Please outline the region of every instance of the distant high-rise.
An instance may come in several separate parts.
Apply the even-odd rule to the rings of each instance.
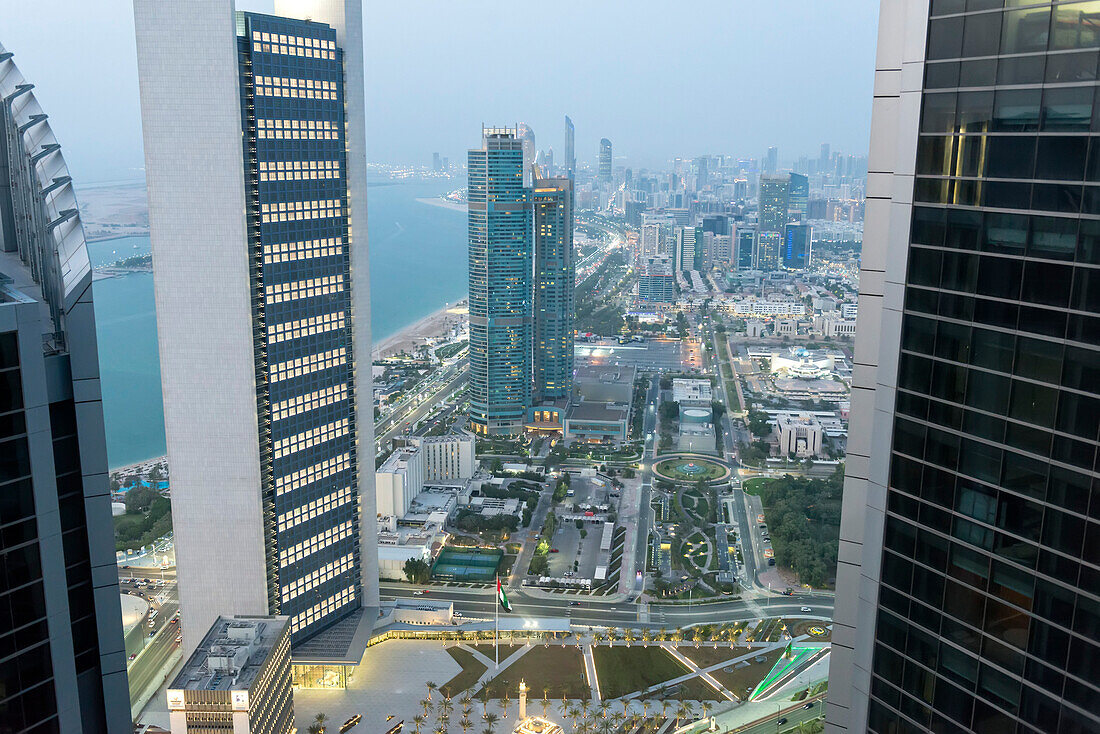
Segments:
[[[790,176],[786,174],[780,175],[765,175],[760,175],[758,199],[758,221],[761,232],[781,232],[789,220],[790,182]]]
[[[704,232],[709,232],[718,235],[725,235],[730,234],[730,216],[723,214],[715,214],[713,215],[706,215],[702,217],[701,225]]]
[[[781,252],[780,265],[788,269],[803,270],[811,266],[812,240],[812,228],[809,224],[791,223],[786,226]]]
[[[735,232],[734,251],[733,255],[734,265],[737,270],[752,270],[755,266],[757,231],[752,227],[738,227]]]
[[[775,174],[778,170],[778,152],[777,147],[771,145],[767,150],[763,165],[763,173],[768,174]]]
[[[440,155],[437,151],[433,155],[433,171],[437,172],[441,170],[441,166]]]
[[[882,2],[869,166],[876,195],[867,198],[852,395],[827,712],[830,732],[1100,732],[1100,434],[1100,212],[1092,133],[1100,108],[1094,97],[1099,33],[1093,3],[970,3]]]
[[[575,143],[575,128],[573,123],[569,116],[565,116],[564,164],[566,168],[566,173],[569,178],[574,178],[576,170]]]
[[[573,181],[566,177],[541,179],[536,177],[532,194],[534,278],[533,289],[533,377],[532,404],[568,397],[571,389],[574,358],[574,326],[575,272],[573,254]]]
[[[470,426],[476,433],[513,434],[522,430],[531,398],[532,246],[530,190],[523,185],[523,146],[514,129],[488,128],[483,131],[481,148],[468,151],[468,186],[470,366]]]
[[[788,221],[803,221],[807,218],[808,212],[809,194],[810,190],[808,176],[792,172],[789,176],[788,217]]]
[[[599,145],[598,164],[598,180],[605,182],[609,182],[612,178],[612,142],[606,138],[602,138]]]
[[[4,569],[0,592],[0,731],[112,734],[132,729],[108,481],[91,267],[75,193],[62,152],[31,84],[23,78],[10,53],[0,44],[0,279],[0,526],[0,568]]]
[[[780,265],[780,255],[783,239],[783,232],[761,229],[758,233],[757,238],[756,256],[754,264],[757,269],[765,271],[771,271],[778,270]]]
[[[363,636],[343,635],[349,626],[373,624],[378,603],[368,250],[366,239],[366,181],[362,22],[360,0],[276,0],[276,16],[233,12],[224,0],[137,0],[134,4],[168,455],[172,478],[173,517],[185,649],[190,650],[220,614],[278,614],[289,617],[292,643],[339,662],[357,657],[347,645]],[[339,636],[322,634],[340,621]]]
[[[524,186],[532,186],[532,173],[537,157],[537,152],[536,138],[532,128],[525,123],[520,122],[517,127],[517,136],[521,142],[523,154],[524,178]]]
[[[652,255],[643,257],[640,271],[638,297],[642,302],[673,303],[676,299],[676,280],[672,258],[666,255]]]
[[[675,264],[677,269],[681,271],[689,271],[700,267],[699,263],[702,247],[703,229],[694,227],[679,227],[676,232],[676,251]]]
[[[820,152],[818,164],[818,171],[824,171],[830,159],[830,143],[822,143],[820,147]]]

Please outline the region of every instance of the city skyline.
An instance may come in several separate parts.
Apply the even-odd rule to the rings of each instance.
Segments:
[[[712,2],[693,6],[691,13],[670,13],[664,3],[574,6],[560,14],[518,7],[494,17],[502,24],[484,44],[505,40],[518,48],[544,45],[548,32],[577,54],[561,53],[556,75],[535,90],[514,79],[505,88],[489,89],[476,75],[461,74],[462,64],[432,64],[435,52],[459,54],[471,41],[468,34],[487,34],[490,29],[468,21],[479,13],[447,7],[429,10],[421,3],[371,6],[373,20],[365,28],[368,160],[391,164],[429,163],[433,150],[459,162],[468,146],[462,131],[491,120],[526,120],[538,134],[542,146],[563,149],[562,115],[569,114],[576,124],[578,161],[592,163],[601,136],[615,140],[616,153],[635,166],[654,167],[679,155],[690,157],[708,151],[761,156],[769,145],[778,145],[781,159],[814,153],[823,140],[842,150],[863,152],[869,124],[876,4],[849,3],[841,9],[799,0],[782,9]],[[66,144],[77,179],[85,183],[138,178],[143,168],[136,60],[130,3],[125,0],[96,5],[59,0],[33,4],[2,0],[0,6],[10,26],[8,44],[20,50],[23,66],[40,79],[55,120],[71,134]],[[703,40],[680,49],[690,65],[635,74],[634,57],[642,58],[666,34],[679,39],[697,36]],[[711,92],[733,74],[741,76],[741,87],[723,107],[698,116],[698,99],[718,99]],[[800,49],[792,60],[768,65],[766,73],[739,75],[773,48]],[[648,106],[647,125],[637,125],[635,106],[661,88],[677,101]],[[718,23],[738,29],[738,44],[709,42],[703,29]],[[49,32],[34,20],[41,13],[70,18],[71,23]],[[273,0],[245,0],[237,9],[271,13]],[[781,105],[763,120],[746,111],[774,107],[771,96],[782,87]],[[591,64],[620,79],[609,86],[588,73]],[[838,71],[821,84],[818,78],[822,56]],[[597,29],[623,23],[623,33],[603,35]],[[423,29],[423,35],[392,34],[390,28]],[[776,14],[803,19],[797,23],[775,23]],[[818,125],[808,127],[800,122],[811,111]],[[408,106],[394,109],[391,99],[409,99]],[[421,115],[438,105],[445,115]]]

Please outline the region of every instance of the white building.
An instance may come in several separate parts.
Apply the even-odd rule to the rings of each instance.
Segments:
[[[414,447],[395,450],[377,470],[375,476],[377,504],[377,515],[382,516],[394,516],[398,518],[404,516],[414,498],[420,493],[424,483],[423,457],[420,449]]]
[[[805,314],[805,304],[800,301],[777,301],[750,299],[734,303],[734,313],[740,316],[801,316]]]
[[[463,434],[410,438],[410,443],[418,445],[422,456],[424,483],[430,484],[434,482],[463,481],[472,478],[476,470],[475,449],[475,440],[473,436]]]
[[[675,378],[673,382],[673,401],[680,403],[702,403],[709,406],[712,400],[712,386],[709,380],[681,378]]]
[[[817,316],[814,320],[814,329],[826,338],[841,337],[854,337],[856,333],[856,328],[857,322],[854,320],[846,320],[838,319],[828,316]]]
[[[845,303],[841,305],[841,313],[844,319],[853,320],[857,318],[858,308],[858,303]]]
[[[821,424],[816,418],[806,415],[796,416],[784,415],[777,418],[774,430],[775,435],[778,439],[778,450],[781,455],[793,454],[799,458],[806,458],[820,455],[822,450],[823,428]]]

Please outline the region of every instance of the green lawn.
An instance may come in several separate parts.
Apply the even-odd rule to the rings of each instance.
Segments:
[[[769,482],[775,481],[775,479],[767,477],[756,477],[745,480],[742,485],[742,488],[746,493],[754,495],[759,495],[763,487],[763,485]]]
[[[712,676],[728,690],[744,698],[764,679],[771,670],[774,664],[782,654],[782,648],[763,654],[766,662],[758,663],[752,658],[748,658],[749,666],[735,667],[729,673],[723,668],[711,672]]]
[[[595,646],[593,651],[601,693],[604,699],[615,698],[648,688],[690,672],[685,667],[660,646],[638,647],[617,647]]]
[[[512,698],[516,697],[520,680],[525,680],[531,688],[529,695],[529,709],[540,707],[544,688],[548,689],[548,699],[579,699],[588,688],[585,678],[582,652],[575,647],[552,645],[548,647],[534,646],[514,663],[494,678],[490,684],[490,691],[499,696],[501,690],[506,690]]]
[[[458,674],[440,688],[443,695],[452,698],[469,688],[486,672],[487,667],[468,651],[456,646],[446,648],[449,655],[463,668]]]
[[[701,668],[705,668],[731,659],[747,653],[750,649],[742,647],[702,647],[697,649],[692,646],[683,646],[678,648],[679,652]]]

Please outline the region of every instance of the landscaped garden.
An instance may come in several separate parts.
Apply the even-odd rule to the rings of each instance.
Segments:
[[[514,663],[494,678],[489,684],[492,694],[497,697],[503,692],[515,692],[521,680],[525,680],[531,687],[529,709],[543,694],[543,688],[549,698],[581,699],[587,696],[590,690],[585,679],[583,659],[581,651],[571,646],[552,645],[548,647],[534,646]]]
[[[595,646],[593,652],[601,694],[604,699],[616,698],[657,685],[691,672],[660,646],[637,647]]]
[[[706,459],[695,457],[690,458],[676,458],[668,459],[658,462],[654,468],[655,473],[666,479],[681,482],[713,481],[726,477],[729,473],[728,469],[719,463]]]

